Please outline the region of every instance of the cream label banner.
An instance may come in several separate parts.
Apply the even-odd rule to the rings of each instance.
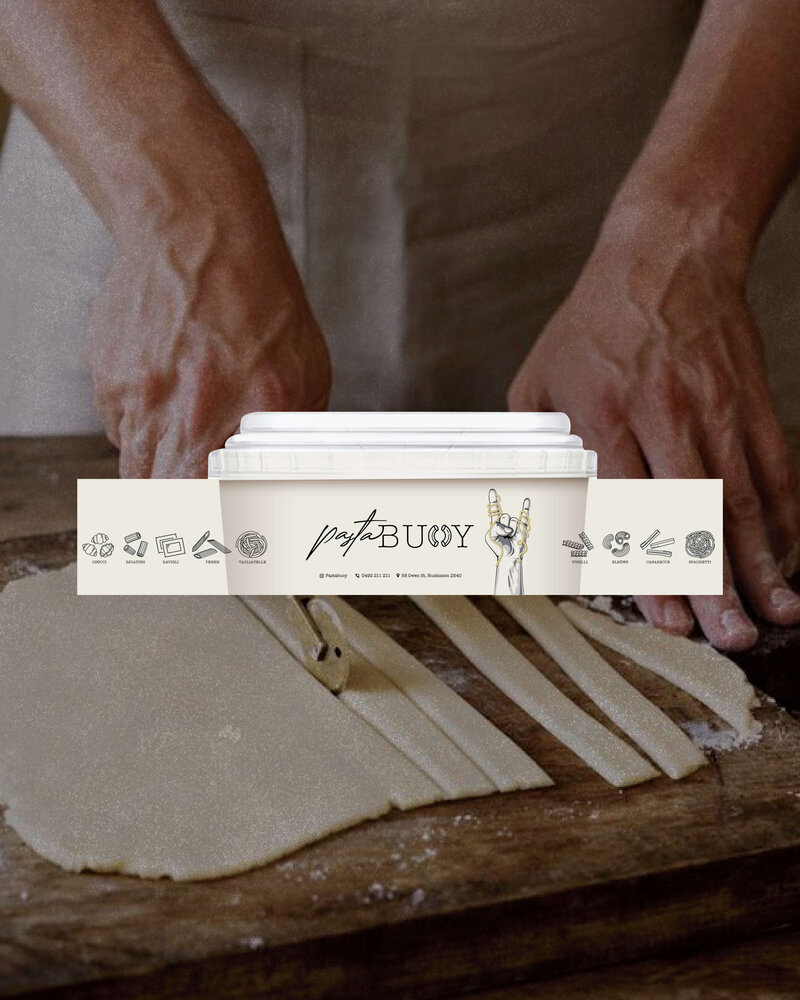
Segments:
[[[91,594],[716,594],[722,593],[722,480],[611,480],[519,477],[429,480],[80,480],[78,484],[78,593]]]

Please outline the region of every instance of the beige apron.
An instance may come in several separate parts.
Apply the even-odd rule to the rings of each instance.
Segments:
[[[580,271],[609,200],[636,153],[679,65],[699,7],[693,0],[362,0],[165,0],[162,7],[190,56],[248,135],[265,163],[288,239],[331,349],[334,371],[334,409],[504,409],[507,384],[533,341]],[[8,359],[0,368],[0,434],[90,432],[98,429],[84,353],[88,309],[112,254],[109,237],[50,149],[17,110],[9,125],[0,172],[0,342]],[[767,275],[756,282],[757,294],[773,309],[770,321],[778,332],[797,316],[793,277],[775,303],[775,283]],[[769,237],[785,272],[796,271],[800,254],[797,235],[787,254],[786,224]]]

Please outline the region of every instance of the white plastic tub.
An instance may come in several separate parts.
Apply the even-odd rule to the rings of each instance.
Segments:
[[[722,593],[722,485],[720,480],[597,480],[595,453],[585,450],[563,414],[451,413],[256,413],[244,417],[240,432],[209,456],[208,480],[85,480],[78,483],[79,592],[87,594],[686,594]],[[132,532],[149,545],[141,553],[124,548]],[[702,559],[690,541],[700,534],[711,543]],[[100,533],[111,553],[103,556],[91,539]],[[655,535],[670,542],[670,549],[648,548]]]
[[[209,478],[219,478],[226,538],[240,538],[244,525],[267,543],[244,544],[227,563],[233,592],[256,592],[311,593],[574,593],[581,566],[561,544],[578,535],[584,524],[588,480],[596,476],[596,454],[584,449],[564,413],[294,412],[247,414],[238,432],[209,457]]]

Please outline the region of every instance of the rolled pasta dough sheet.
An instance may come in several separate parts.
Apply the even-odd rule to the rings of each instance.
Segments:
[[[438,625],[451,641],[494,684],[545,728],[614,786],[624,787],[652,779],[659,773],[647,760],[573,703],[503,636],[467,598],[458,596],[412,596],[412,600]]]
[[[344,600],[337,597],[318,597],[309,602],[308,608],[323,633],[332,628],[351,646],[379,670],[428,716],[491,780],[498,790],[507,791],[552,785],[552,780],[523,750],[402,646]]]
[[[75,566],[10,583],[0,598],[0,800],[7,805],[6,821],[39,853],[66,868],[126,872],[144,876],[201,879],[234,873],[266,863],[332,832],[387,812],[394,805],[407,809],[442,798],[439,787],[304,670],[237,599],[223,597],[77,597]]]
[[[569,676],[621,730],[637,743],[664,772],[674,779],[685,777],[707,763],[705,756],[676,724],[606,662],[548,597],[540,596],[501,596],[496,599],[520,625],[528,632]]]
[[[580,631],[638,664],[654,672],[696,698],[736,729],[742,736],[755,736],[761,731],[761,723],[752,716],[752,709],[759,704],[755,691],[740,668],[728,658],[709,646],[647,626],[617,624],[607,616],[591,611],[571,601],[564,601],[559,606]]]

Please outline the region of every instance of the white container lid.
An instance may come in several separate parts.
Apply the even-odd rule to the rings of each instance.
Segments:
[[[564,413],[482,412],[313,412],[254,412],[243,416],[239,432],[228,439],[224,448],[209,453],[208,478],[235,479],[337,479],[531,477],[595,477],[597,469],[596,452],[584,450],[581,438],[570,434],[570,421]]]

